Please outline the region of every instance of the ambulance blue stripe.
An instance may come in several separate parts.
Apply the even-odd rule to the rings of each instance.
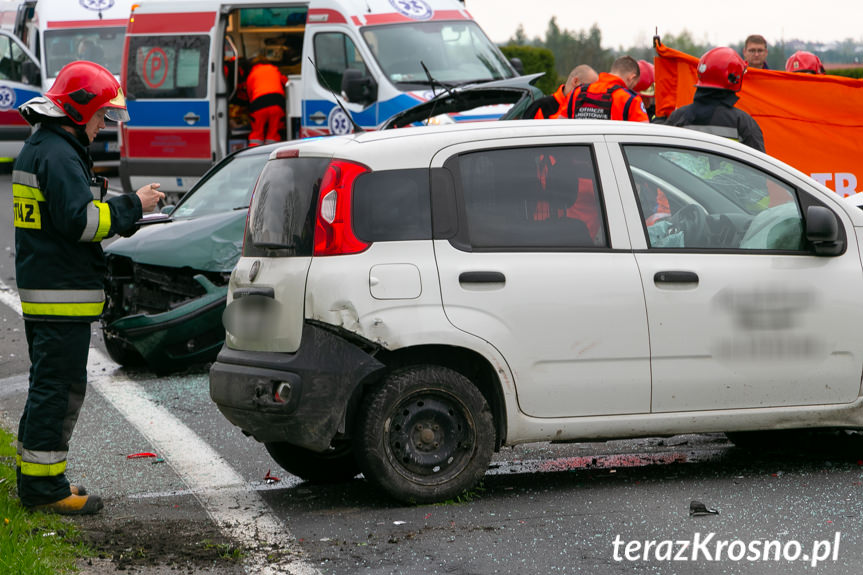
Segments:
[[[352,112],[353,119],[362,126],[373,127],[398,112],[418,104],[419,100],[407,94],[401,94],[389,100],[378,102],[377,107],[373,105],[360,112]],[[310,117],[319,112],[327,117],[336,104],[329,100],[306,100],[304,125],[311,127],[327,127],[327,120],[317,124]]]
[[[206,128],[210,126],[209,102],[200,100],[127,100],[127,107],[131,119],[126,123],[130,127]],[[192,126],[183,119],[190,112],[199,116],[199,120]]]
[[[379,123],[388,119],[393,115],[421,103],[419,99],[403,93],[386,101],[379,102]]]

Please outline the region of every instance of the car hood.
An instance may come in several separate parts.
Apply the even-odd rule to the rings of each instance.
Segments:
[[[445,114],[453,116],[455,120],[489,119],[497,118],[523,99],[528,99],[529,103],[543,96],[543,92],[533,85],[543,74],[540,73],[503,80],[460,86],[447,91],[437,86],[437,95],[426,101],[393,115],[381,125],[379,129],[389,129],[424,123],[432,116],[436,117]],[[458,114],[472,111],[462,119]],[[480,108],[486,108],[485,114],[480,113]]]
[[[235,210],[230,212],[172,221],[160,224],[151,224],[143,227],[133,236],[116,240],[105,249],[106,253],[128,257],[137,263],[170,267],[188,267],[201,271],[230,272],[240,258],[247,210]]]

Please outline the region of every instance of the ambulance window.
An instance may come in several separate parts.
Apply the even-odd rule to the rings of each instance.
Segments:
[[[367,68],[353,41],[346,35],[342,33],[318,33],[314,39],[315,62],[319,70],[318,78],[319,84],[336,92],[341,92],[342,77],[345,70],[350,68],[360,70],[366,76]]]
[[[24,77],[22,64],[26,61],[31,61],[24,51],[11,39],[5,35],[0,35],[0,79],[34,85],[38,84],[38,77],[30,78]],[[33,68],[35,71],[35,62]]]
[[[123,49],[125,30],[121,27],[106,27],[104,28],[76,28],[68,30],[48,30],[44,33],[46,77],[51,78],[55,77],[66,64],[78,60],[86,60],[98,63],[117,75],[121,74]]]
[[[191,36],[131,37],[129,44],[127,82],[127,98],[205,98],[207,94],[207,76],[209,52],[209,36]]]

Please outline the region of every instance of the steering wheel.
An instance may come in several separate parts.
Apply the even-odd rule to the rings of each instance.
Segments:
[[[707,214],[706,210],[701,206],[697,204],[687,204],[670,217],[669,221],[684,234],[684,243],[685,247],[708,247],[709,244]]]

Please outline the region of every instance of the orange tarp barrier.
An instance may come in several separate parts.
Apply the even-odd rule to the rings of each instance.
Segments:
[[[737,107],[748,112],[757,122],[763,131],[766,153],[806,173],[844,196],[863,190],[863,80],[827,75],[815,75],[750,68],[745,75]],[[665,118],[676,108],[691,103],[695,91],[697,58],[656,43],[655,66],[656,116]]]

